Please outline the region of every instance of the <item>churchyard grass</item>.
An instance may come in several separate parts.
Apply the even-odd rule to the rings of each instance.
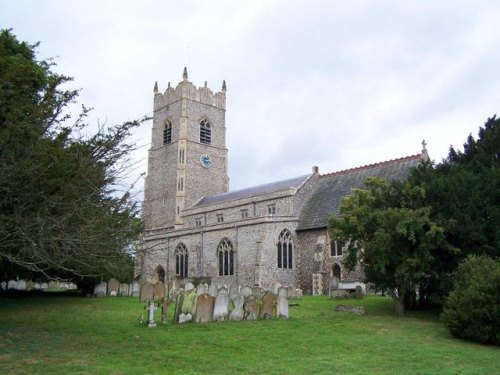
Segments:
[[[394,315],[392,301],[387,297],[371,296],[361,300],[330,300],[325,297],[306,296],[303,300],[291,301],[297,306],[290,306],[290,321],[253,321],[174,325],[170,322],[151,329],[139,324],[137,318],[146,312],[138,299],[126,297],[86,298],[63,296],[29,296],[15,297],[2,295],[0,299],[0,374],[259,374],[500,374],[500,348],[464,342],[451,337],[436,315],[429,312],[409,312],[405,318],[398,318]],[[367,315],[361,316],[332,310],[338,303],[364,307]]]

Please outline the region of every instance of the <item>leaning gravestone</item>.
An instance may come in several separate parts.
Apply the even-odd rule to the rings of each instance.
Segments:
[[[129,294],[129,284],[125,283],[121,283],[119,287],[119,295],[122,296],[128,296]]]
[[[276,297],[271,292],[267,292],[262,298],[262,305],[259,314],[259,318],[264,319],[271,319],[273,316],[274,305],[276,300]]]
[[[196,291],[193,289],[189,290],[191,291],[186,292],[184,298],[183,303],[181,309],[181,313],[194,315],[196,310]]]
[[[154,286],[150,283],[146,282],[141,286],[140,295],[140,301],[142,302],[146,302],[153,301],[154,293]]]
[[[119,285],[120,285],[119,281],[113,278],[112,278],[108,281],[107,288],[107,295],[110,296],[116,296],[118,295]]]
[[[280,295],[277,300],[277,309],[276,314],[278,319],[283,319],[287,320],[289,317],[288,301],[286,297],[281,297]]]
[[[165,287],[163,283],[159,281],[154,285],[153,298],[155,301],[160,300],[165,297]]]
[[[208,292],[212,297],[216,298],[216,297],[218,293],[218,289],[216,283],[212,281],[209,287]]]
[[[230,316],[230,320],[235,321],[239,321],[243,319],[244,315],[243,304],[244,306],[244,299],[243,295],[239,294],[238,294],[231,298],[234,306],[234,308],[231,312]]]
[[[255,296],[251,295],[245,298],[244,309],[244,318],[247,320],[256,320],[258,317],[258,313],[257,300]]]
[[[102,297],[106,296],[107,286],[108,285],[104,282],[101,282],[94,287],[94,296],[97,297]],[[43,284],[42,285],[43,287]]]
[[[213,314],[214,310],[214,306],[215,298],[206,293],[197,297],[195,320],[196,323],[203,323],[212,321]]]
[[[228,291],[225,287],[221,287],[219,291],[215,300],[213,320],[215,321],[219,321],[226,320],[228,315],[228,311],[229,297]]]
[[[185,294],[182,288],[177,295],[176,299],[176,303],[174,312],[174,316],[173,319],[174,323],[178,323],[179,321],[179,316],[181,313],[181,311],[185,295]]]
[[[244,286],[241,290],[241,293],[245,298],[251,295],[252,295],[252,288],[248,286]]]

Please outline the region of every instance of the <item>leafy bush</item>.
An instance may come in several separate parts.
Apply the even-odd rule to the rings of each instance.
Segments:
[[[446,301],[444,310],[441,318],[450,330],[452,334],[460,338],[483,343],[500,345],[500,295],[499,291],[500,281],[500,261],[484,256],[470,256],[459,265],[456,278],[452,291]]]

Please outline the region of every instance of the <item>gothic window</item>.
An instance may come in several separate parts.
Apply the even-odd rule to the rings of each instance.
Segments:
[[[180,243],[176,248],[175,252],[176,264],[176,275],[182,277],[188,277],[188,263],[189,257],[188,252],[186,246],[182,243]]]
[[[163,132],[163,144],[167,144],[171,143],[172,139],[172,125],[170,120],[166,120]]]
[[[219,244],[217,249],[219,262],[219,276],[234,275],[234,253],[232,245],[228,238],[224,238]]]
[[[270,215],[274,215],[276,212],[276,206],[273,204],[269,205],[268,206],[268,214]]]
[[[165,270],[160,266],[158,266],[157,269],[157,273],[158,281],[165,283]]]
[[[278,268],[291,269],[293,268],[293,245],[291,233],[286,229],[282,230],[278,239],[277,248],[277,256]]]
[[[211,144],[211,126],[207,119],[200,121],[200,143],[209,144]]]
[[[224,222],[224,218],[223,214],[217,214],[217,222],[220,223]]]
[[[184,149],[180,149],[179,152],[179,164],[185,164],[185,151]]]
[[[332,277],[336,277],[339,282],[341,279],[341,269],[339,265],[338,264],[334,264],[332,267]]]
[[[184,182],[183,177],[179,177],[178,182],[178,191],[183,191],[184,189]]]
[[[241,218],[243,219],[248,218],[248,210],[246,209],[242,210],[241,211]]]
[[[330,243],[330,256],[341,256],[342,254],[342,244],[337,241],[333,240]]]
[[[202,225],[202,218],[196,218],[195,221],[195,225],[198,227]]]

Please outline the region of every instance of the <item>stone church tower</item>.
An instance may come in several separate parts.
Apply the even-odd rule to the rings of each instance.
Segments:
[[[172,230],[183,228],[182,210],[192,207],[201,197],[227,192],[228,188],[226,135],[225,120],[226,96],[226,85],[224,80],[221,92],[214,93],[207,87],[207,83],[202,87],[198,88],[189,81],[187,69],[184,68],[183,79],[174,89],[169,85],[163,94],[159,92],[157,82],[154,88],[154,104],[152,138],[148,159],[148,169],[145,185],[145,194],[143,206],[143,218],[147,230],[162,229]]]

